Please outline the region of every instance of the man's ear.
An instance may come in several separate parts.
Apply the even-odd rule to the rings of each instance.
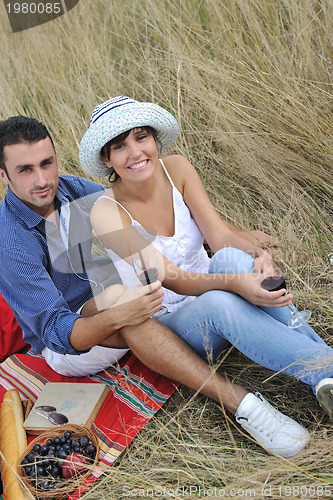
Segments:
[[[0,178],[3,183],[7,185],[10,183],[10,180],[9,180],[7,175],[5,171],[1,168],[0,169]]]

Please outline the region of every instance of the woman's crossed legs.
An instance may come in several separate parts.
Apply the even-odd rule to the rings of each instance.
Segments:
[[[253,361],[272,370],[295,376],[307,384],[314,390],[316,385],[323,379],[333,375],[333,352],[309,325],[296,329],[292,329],[286,326],[290,318],[290,312],[288,308],[260,308],[248,302],[240,296],[225,291],[210,291],[196,298],[193,302],[174,312],[161,317],[160,321],[171,329],[194,349],[203,358],[215,360],[222,351],[228,341]],[[243,272],[251,272],[253,268],[253,258],[244,252],[233,248],[226,248],[216,253],[211,262],[210,272],[218,272],[236,274]]]

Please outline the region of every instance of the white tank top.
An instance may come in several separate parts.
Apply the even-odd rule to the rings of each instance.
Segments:
[[[159,236],[155,237],[149,234],[139,222],[132,218],[131,214],[115,199],[105,195],[101,196],[96,202],[97,204],[100,199],[106,198],[116,203],[123,208],[130,218],[132,226],[150,243],[171,261],[184,271],[207,273],[210,260],[203,246],[203,242],[204,238],[185,203],[182,195],[175,186],[162,160],[160,160],[163,169],[172,186],[173,208],[174,213],[175,229],[174,235],[170,237],[164,236]],[[131,265],[122,259],[114,252],[110,249],[105,249],[116,267],[124,286],[128,287],[136,285],[140,283]],[[186,304],[192,301],[195,297],[191,296],[181,295],[163,287],[163,305],[167,308],[168,312],[174,311]]]

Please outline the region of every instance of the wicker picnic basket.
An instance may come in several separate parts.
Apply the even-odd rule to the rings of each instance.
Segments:
[[[68,499],[73,492],[79,487],[90,474],[96,466],[98,462],[100,447],[96,435],[89,429],[83,426],[72,424],[65,424],[44,432],[36,437],[28,446],[24,453],[20,458],[18,464],[18,475],[34,497],[38,499]],[[42,489],[40,485],[40,479],[27,476],[25,472],[25,467],[21,465],[22,460],[33,450],[34,445],[38,444],[43,445],[49,439],[53,439],[56,437],[63,437],[66,431],[71,431],[71,439],[79,439],[84,436],[88,436],[89,440],[96,448],[96,453],[88,467],[87,472],[79,476],[74,476],[70,479],[46,477],[48,481],[51,485],[51,489]]]

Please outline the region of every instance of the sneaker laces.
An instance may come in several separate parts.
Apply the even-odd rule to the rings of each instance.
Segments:
[[[241,420],[246,420],[251,426],[267,436],[272,442],[276,436],[279,432],[281,428],[285,423],[284,415],[274,409],[263,397],[258,391],[254,394],[261,400],[261,404],[256,406],[246,417],[239,416],[235,419],[240,423],[242,423]]]

